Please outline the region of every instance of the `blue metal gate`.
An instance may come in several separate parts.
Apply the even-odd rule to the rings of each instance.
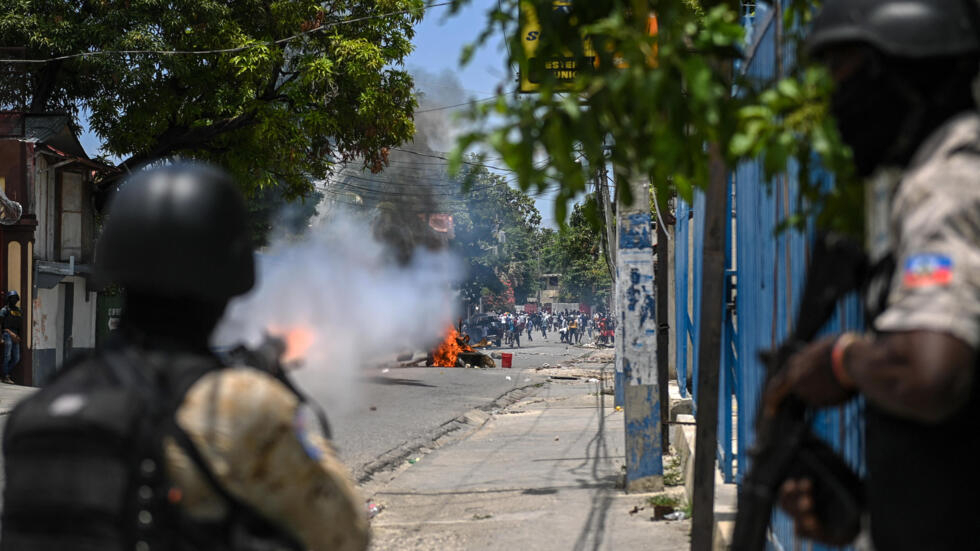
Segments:
[[[720,374],[719,431],[718,454],[719,466],[727,482],[739,482],[748,466],[747,451],[755,439],[754,423],[765,374],[758,352],[776,347],[788,335],[795,320],[813,233],[789,230],[777,233],[775,228],[792,213],[800,198],[796,166],[768,183],[764,179],[761,161],[752,161],[736,166],[729,183],[726,252],[726,273],[721,284],[727,291],[723,326]],[[678,200],[675,233],[676,366],[682,394],[687,380],[697,381],[699,316],[701,300],[704,196],[696,193],[692,205]],[[856,402],[822,411],[814,421],[814,431],[837,448],[861,473],[864,445],[862,403]],[[761,4],[746,19],[754,38],[748,59],[739,66],[744,75],[760,82],[771,82],[776,76],[775,18]],[[836,315],[824,330],[833,332],[862,327],[862,311],[856,296],[841,302]],[[795,548],[792,523],[783,513],[776,513],[773,519],[774,548]],[[830,177],[817,168],[810,176],[833,186]],[[792,61],[791,52],[783,52],[783,58]],[[696,408],[697,387],[693,384]],[[814,544],[811,549],[825,549]]]

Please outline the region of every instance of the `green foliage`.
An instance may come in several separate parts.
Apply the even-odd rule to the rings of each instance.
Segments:
[[[560,301],[580,301],[591,304],[606,304],[612,291],[612,280],[601,249],[602,243],[600,230],[591,224],[587,215],[586,204],[575,204],[567,225],[557,232],[548,230],[542,232],[542,271],[548,273],[561,273],[560,288],[561,286]]]
[[[541,58],[583,58],[591,43],[597,62],[594,68],[580,67],[573,82],[559,82],[547,71],[537,92],[518,97],[502,96],[494,103],[475,106],[468,114],[475,130],[461,137],[456,154],[458,159],[477,144],[491,147],[516,174],[522,189],[540,191],[558,185],[555,209],[557,219],[564,220],[568,203],[587,191],[588,169],[609,162],[623,180],[650,179],[662,203],[674,193],[690,200],[693,188],[707,185],[709,144],[717,144],[730,166],[762,155],[768,177],[787,172],[793,159],[805,170],[817,159],[840,179],[840,190],[830,190],[824,181],[802,182],[806,203],[799,205],[801,215],[821,209],[821,223],[854,231],[860,224],[859,207],[834,211],[852,199],[855,190],[848,189],[850,162],[828,113],[829,80],[826,74],[800,63],[786,77],[759,83],[733,74],[733,64],[745,42],[736,1],[700,2],[689,0],[570,0],[570,17],[552,15],[553,0],[503,0],[476,41],[477,45],[496,32],[503,32],[508,42],[510,67],[526,66],[530,62],[524,48],[518,8],[536,13],[541,24],[535,56]],[[784,11],[785,39],[799,50],[804,27],[812,16],[814,1],[792,0]],[[659,31],[655,37],[648,34],[647,17],[652,12],[658,15]],[[632,203],[628,186],[617,186],[618,201]]]
[[[790,160],[796,160],[802,190],[795,214],[785,220],[783,226],[803,227],[809,214],[817,215],[819,225],[848,233],[859,234],[862,230],[862,194],[859,186],[855,185],[850,150],[844,147],[828,107],[832,86],[829,74],[821,67],[807,67],[796,77],[782,79],[773,86],[757,94],[755,103],[742,106],[737,113],[738,123],[737,130],[728,145],[730,158],[734,161],[750,158],[761,158],[765,180],[771,181],[786,171]],[[827,187],[825,179],[811,179],[811,169],[817,158],[822,166],[837,176],[837,186]]]
[[[655,506],[676,507],[681,504],[681,500],[679,497],[665,494],[660,494],[649,498],[648,499],[648,504]]]
[[[471,167],[466,179],[471,183],[469,191],[453,209],[456,236],[450,245],[464,261],[468,274],[460,290],[464,298],[476,303],[480,296],[503,295],[512,292],[517,303],[523,303],[538,290],[540,240],[538,234],[541,217],[530,195],[509,186],[504,178],[481,167]]]
[[[0,45],[24,47],[27,58],[46,58],[83,52],[130,50],[192,51],[239,48],[231,52],[196,55],[145,53],[92,55],[43,64],[32,64],[8,70],[0,86],[0,104],[8,108],[31,108],[38,111],[65,110],[78,122],[83,112],[109,154],[125,158],[122,166],[128,169],[159,158],[176,155],[213,161],[231,170],[248,192],[272,186],[287,198],[309,195],[312,179],[324,178],[338,160],[364,159],[365,165],[378,170],[386,160],[387,148],[411,138],[414,133],[412,79],[399,65],[412,48],[413,27],[422,17],[422,0],[343,0],[326,4],[311,0],[180,0],[176,3],[147,0],[76,2],[65,0],[0,0]],[[345,24],[348,19],[389,12],[403,13]]]

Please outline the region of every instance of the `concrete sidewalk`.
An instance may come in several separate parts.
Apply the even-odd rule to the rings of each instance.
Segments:
[[[622,489],[624,457],[624,416],[612,408],[612,396],[597,394],[597,384],[581,381],[552,381],[528,398],[490,416],[488,422],[459,441],[449,444],[404,467],[387,486],[374,492],[371,500],[386,507],[373,521],[373,550],[587,550],[676,550],[689,548],[690,521],[651,521],[652,508],[646,503],[651,494],[626,495]],[[683,486],[667,490],[682,495]],[[644,508],[633,515],[629,512],[636,506]]]

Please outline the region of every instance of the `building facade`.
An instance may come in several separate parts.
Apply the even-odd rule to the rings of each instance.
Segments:
[[[54,374],[56,367],[74,352],[94,348],[97,295],[91,280],[95,235],[94,180],[111,168],[89,159],[75,136],[67,116],[58,114],[30,114],[8,112],[0,114],[0,188],[8,198],[23,207],[18,220],[0,226],[0,289],[20,293],[25,319],[21,364],[13,371],[13,379],[20,384],[41,386]]]

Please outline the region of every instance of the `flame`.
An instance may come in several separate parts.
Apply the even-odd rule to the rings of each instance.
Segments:
[[[444,340],[433,352],[433,365],[439,367],[456,367],[459,354],[463,352],[473,352],[473,349],[464,342],[460,337],[458,332],[455,328],[450,327]]]
[[[296,362],[304,359],[307,353],[314,343],[315,337],[314,333],[310,328],[303,326],[298,326],[287,329],[278,327],[269,327],[269,333],[282,339],[285,343],[285,351],[282,356],[281,361],[285,364]]]

